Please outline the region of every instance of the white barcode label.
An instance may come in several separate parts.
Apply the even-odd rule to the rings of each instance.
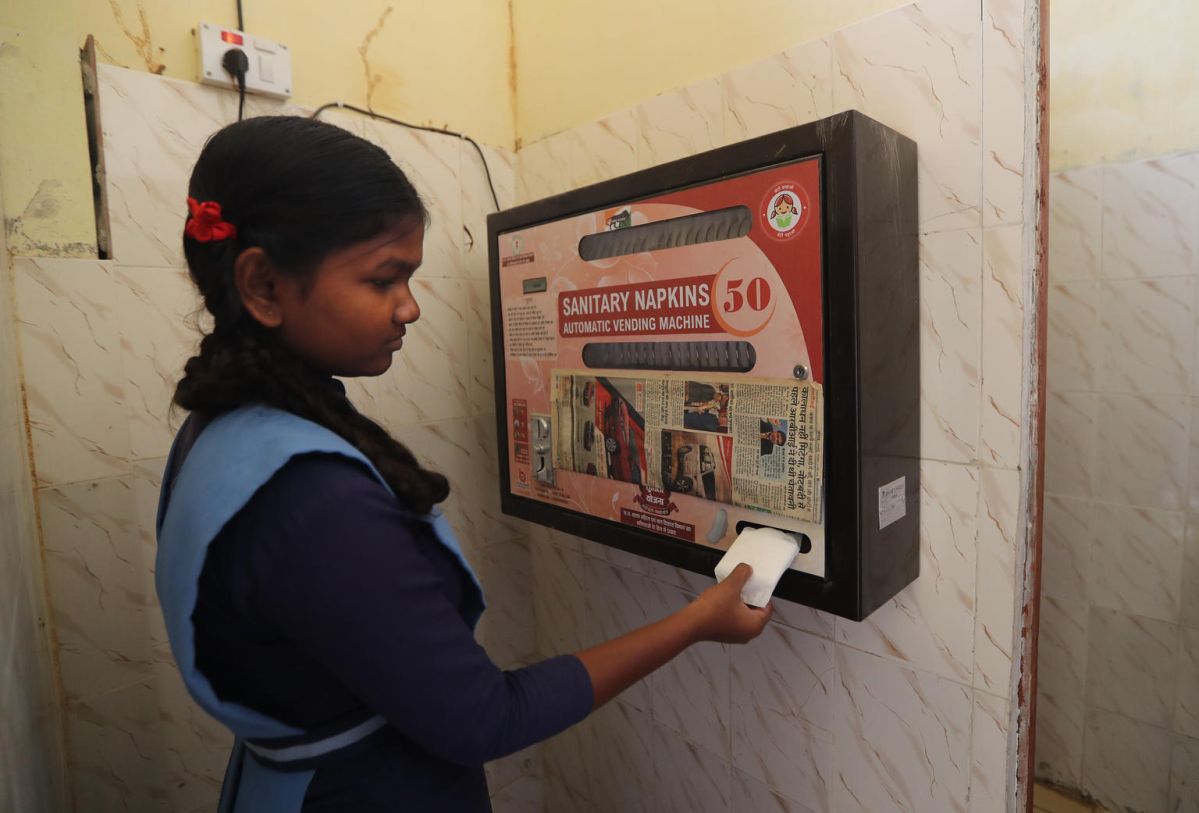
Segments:
[[[880,530],[906,516],[906,477],[901,477],[879,488],[878,513]]]

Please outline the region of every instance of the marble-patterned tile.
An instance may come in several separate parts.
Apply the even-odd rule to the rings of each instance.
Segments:
[[[1196,257],[1196,243],[1199,237],[1194,225],[1199,219],[1199,154],[1132,163],[1109,165],[1104,169],[1103,188],[1103,251],[1100,274],[1107,279],[1179,276],[1193,276],[1199,268]]]
[[[219,796],[222,782],[233,742],[232,734],[222,725],[214,720],[191,699],[174,664],[168,660],[155,660],[153,681],[157,728],[163,747],[160,757],[171,810],[189,810],[209,799]]]
[[[835,650],[839,677],[833,726],[836,776],[833,781],[831,810],[837,813],[876,813],[884,810],[914,813],[926,811],[966,811],[971,770],[970,757],[971,690],[959,683],[897,665],[875,656],[840,646]]]
[[[523,776],[496,793],[491,798],[492,810],[496,813],[542,813],[543,809],[542,787],[539,779],[531,776]]]
[[[1114,712],[1144,723],[1168,727],[1173,717],[1178,658],[1177,654],[1178,628],[1176,624],[1127,614],[1099,607],[1091,607],[1088,628],[1086,698],[1088,718],[1098,709]]]
[[[1076,497],[1091,497],[1095,492],[1096,463],[1099,410],[1098,397],[1092,392],[1056,392],[1051,388],[1046,395],[1045,470],[1045,490],[1047,494]]]
[[[589,754],[591,773],[593,803],[600,811],[619,811],[633,813],[654,811],[653,798],[654,778],[654,725],[649,714],[615,700],[592,713],[591,737]]]
[[[489,789],[494,800],[497,792],[511,785],[519,780],[528,778],[535,779],[540,785],[541,779],[541,743],[485,764],[485,771]]]
[[[495,382],[492,346],[491,298],[489,283],[486,279],[472,279],[468,281],[469,291],[469,311],[467,319],[468,341],[468,394],[471,414],[495,414]]]
[[[654,767],[653,810],[659,813],[727,813],[731,812],[730,766],[726,759],[702,747],[680,738],[669,729],[655,723],[653,749]]]
[[[757,811],[775,813],[823,813],[826,807],[814,808],[786,797],[764,783],[733,767],[731,771],[731,793],[729,809],[730,813],[745,811]]]
[[[1024,37],[1025,25],[1025,3],[1008,0],[983,0],[982,79],[985,96],[982,118],[983,176],[983,225],[1020,223],[1023,219],[1026,82]]]
[[[1050,176],[1048,195],[1049,215],[1049,278],[1054,283],[1073,281],[1094,281],[1100,278],[1100,260],[1102,249],[1102,194],[1103,168],[1096,166],[1055,173]]]
[[[920,340],[921,370],[921,457],[965,463],[975,459],[980,425],[980,374],[982,335],[982,236],[979,230],[960,230],[921,235],[920,242],[921,300]]]
[[[701,574],[683,568],[679,568],[654,560],[646,560],[645,573],[657,581],[679,589],[691,595],[697,595],[716,583],[714,575],[709,573]]]
[[[411,281],[413,294],[420,307],[421,316],[415,323],[408,325],[402,350],[395,354],[392,368],[379,379],[378,390],[385,423],[391,431],[405,424],[467,416],[472,413],[469,395],[469,346],[467,320],[471,312],[469,282],[456,279],[424,279],[419,276]]]
[[[201,85],[102,64],[98,72],[113,258],[124,265],[183,268],[182,234],[187,211],[186,201],[189,174],[206,140],[220,128],[236,120],[237,96]]]
[[[637,149],[637,167],[642,169],[700,153],[724,145],[722,82],[719,77],[696,83],[684,88],[659,95],[639,105],[636,110],[639,134]]]
[[[1086,603],[1060,600],[1043,595],[1040,607],[1038,656],[1036,776],[1077,787],[1081,781],[1083,730],[1086,712],[1085,691],[1087,672],[1089,609]]]
[[[1091,506],[1094,533],[1088,594],[1092,605],[1164,621],[1175,622],[1179,619],[1185,519],[1182,513],[1097,503]]]
[[[527,540],[517,539],[486,545],[474,555],[472,564],[481,581],[488,605],[477,631],[479,639],[491,657],[501,668],[510,669],[535,659],[537,652],[532,599],[529,588],[532,583],[532,565]]]
[[[587,556],[605,561],[622,569],[648,575],[652,560],[644,556],[622,550],[613,546],[585,538],[580,538],[580,550]]]
[[[500,488],[497,445],[497,427],[494,415],[486,414],[469,420],[474,444],[474,461],[470,471],[469,487],[472,499],[464,506],[468,520],[477,528],[480,541],[485,544],[516,538],[530,539],[532,529],[539,527],[503,513],[500,500]]]
[[[1044,526],[1042,552],[1041,595],[1072,602],[1087,602],[1094,532],[1093,525],[1094,504],[1086,500],[1048,495],[1044,498]]]
[[[880,655],[900,659],[911,666],[967,684],[972,680],[977,556],[976,539],[979,517],[979,472],[973,467],[927,461],[921,461],[921,577],[861,622],[836,619],[837,642]]]
[[[1020,475],[1018,471],[981,469],[979,481],[980,494],[977,551],[977,598],[975,612],[974,670],[973,685],[994,695],[1008,697],[1012,689],[1012,653],[1017,631],[1016,619],[1020,617],[1016,602],[1017,568],[1017,544],[1020,526]]]
[[[171,268],[129,268],[117,267],[114,274],[117,290],[115,314],[119,329],[122,364],[125,376],[124,397],[130,429],[131,457],[135,460],[165,456],[186,412],[171,407],[174,389],[182,375],[184,363],[197,352],[201,336],[197,315],[204,306],[187,273]]]
[[[594,716],[542,743],[539,748],[541,762],[544,804],[544,811],[595,811],[592,802],[592,732],[595,722]]]
[[[49,604],[54,617],[63,690],[68,700],[84,698],[110,691],[150,677],[149,608],[145,589],[143,553],[134,523],[134,495],[130,476],[40,489],[39,498]]]
[[[463,228],[460,139],[443,134],[422,132],[385,122],[369,119],[364,123],[364,137],[383,148],[414,184],[429,213],[429,223],[425,232],[420,277],[430,278],[459,277],[466,276],[462,260]]]
[[[1014,469],[1021,465],[1021,414],[1022,380],[1025,370],[1022,253],[1022,229],[1018,226],[1005,226],[983,230],[981,415],[978,455],[982,464]]]
[[[1177,510],[1183,507],[1187,469],[1187,429],[1191,408],[1190,399],[1182,396],[1119,394],[1099,394],[1096,463],[1095,495],[1108,501],[1128,503],[1145,507]]]
[[[627,108],[599,119],[582,123],[566,132],[572,186],[581,187],[627,174],[636,170],[637,126],[636,112],[634,108]]]
[[[832,111],[832,53],[829,39],[824,38],[807,42],[726,74],[723,80],[724,108],[723,125],[725,142],[731,143],[767,134],[827,117]]]
[[[412,452],[423,467],[441,474],[450,482],[450,496],[440,506],[460,541],[467,556],[471,558],[490,541],[479,524],[477,512],[473,510],[477,496],[475,490],[476,474],[482,454],[470,419],[461,418],[422,424],[386,425],[393,437]]]
[[[1199,739],[1177,736],[1172,745],[1170,798],[1168,810],[1172,813],[1199,813]]]
[[[775,598],[771,602],[774,609],[772,620],[780,624],[814,634],[820,637],[832,640],[836,636],[835,628],[836,616],[801,604]]]
[[[983,692],[975,692],[973,710],[971,760],[971,785],[969,801],[969,813],[1004,813],[1007,809],[1008,785],[1008,749],[1011,707],[1008,701]]]
[[[587,642],[597,643],[618,637],[659,619],[665,615],[666,609],[661,586],[641,575],[629,572],[588,556],[583,556],[581,562],[585,591]],[[633,685],[620,695],[622,702],[647,713],[652,710],[654,697],[653,682],[661,679],[660,672]]]
[[[163,742],[158,713],[157,697],[152,683],[148,680],[92,699],[69,703],[66,710],[67,762],[76,809],[99,813],[122,813],[127,810],[142,813],[165,813],[178,809],[171,807],[163,761]]]
[[[486,216],[496,211],[496,202],[488,185],[486,173],[490,173],[491,180],[500,209],[510,208],[516,203],[515,153],[510,150],[484,145],[479,145],[486,160],[486,171],[476,148],[463,140],[460,149],[463,231],[462,258],[467,276],[473,280],[488,280],[489,266]]]
[[[358,377],[354,378],[337,378],[346,388],[346,396],[355,409],[375,422],[383,425],[383,411],[379,395],[379,385],[380,379],[376,377]]]
[[[538,651],[542,658],[579,651],[585,646],[599,643],[587,637],[589,607],[586,601],[586,578],[584,568],[584,559],[581,554],[550,545],[534,545],[531,549],[533,569],[533,583],[538,586],[533,596]]]
[[[1103,368],[1095,382],[1101,391],[1186,394],[1192,389],[1190,381],[1195,334],[1194,304],[1195,286],[1193,277],[1164,279],[1111,281],[1101,284],[1099,294],[1099,345]]]
[[[1182,627],[1179,632],[1177,661],[1178,660],[1177,696],[1175,713],[1171,730],[1186,736],[1199,739],[1199,629]]]
[[[157,549],[156,519],[162,479],[166,464],[166,457],[134,462],[131,480],[133,513],[132,518],[132,527],[140,547],[140,557],[142,588],[146,602],[146,634],[153,651],[170,647],[156,591],[155,572]]]
[[[1085,747],[1083,789],[1111,810],[1157,811],[1163,813],[1167,811],[1171,754],[1171,736],[1169,731],[1102,710],[1095,710],[1088,714]]]
[[[18,331],[23,364],[27,406],[37,482],[42,485],[76,482],[127,473],[130,455],[130,431],[124,403],[126,378],[122,365],[116,306],[118,286],[110,263],[91,260],[57,259],[18,259],[13,266]]]
[[[974,225],[981,224],[982,184],[982,113],[981,6],[979,0],[923,0],[838,31],[832,38],[834,65],[834,110],[856,109],[907,135],[920,145],[918,164],[919,207],[922,230],[937,228],[940,221],[948,219],[958,222],[965,211]],[[1005,155],[1009,147],[1006,136],[1002,145]]]
[[[1181,609],[1180,617],[1182,625],[1194,629],[1199,629],[1199,517],[1188,515],[1184,544],[1184,552],[1182,578]]]
[[[833,644],[827,640],[773,623],[751,645],[734,650],[732,673],[732,765],[791,799],[797,799],[821,811],[827,808],[834,767],[832,746],[836,673]]]
[[[572,172],[570,164],[570,143],[565,133],[557,133],[543,138],[533,143],[519,147],[516,156],[516,203],[522,204],[561,193],[572,187]]]
[[[1047,385],[1053,391],[1095,390],[1098,382],[1099,367],[1102,362],[1099,318],[1100,284],[1089,281],[1071,281],[1051,284],[1048,293]]]

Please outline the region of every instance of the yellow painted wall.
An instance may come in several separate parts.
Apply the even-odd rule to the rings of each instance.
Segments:
[[[1199,70],[1199,4],[1192,0],[1156,0],[1130,3],[1126,0],[1051,0],[1050,8],[1050,164],[1055,169],[1154,156],[1199,148],[1199,92],[1195,91]]]
[[[78,51],[89,33],[97,36],[100,61],[192,81],[197,77],[197,58],[193,30],[199,20],[232,26],[236,24],[236,0],[0,0],[0,145],[0,190],[8,204],[10,251],[16,255],[90,255],[96,251]],[[482,142],[509,147],[514,143],[510,18],[507,0],[348,0],[341,2],[278,0],[244,0],[245,25],[254,33],[286,42],[293,53],[294,101],[310,106],[338,99],[362,105],[369,100],[378,112],[466,132]]]
[[[651,0],[647,3],[624,0],[512,0],[517,60],[517,86],[516,133],[524,143],[602,116],[655,95],[748,64],[873,15],[905,5],[909,0],[764,0]]]

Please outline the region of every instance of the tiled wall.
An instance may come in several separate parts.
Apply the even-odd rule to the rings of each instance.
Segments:
[[[529,200],[854,107],[918,141],[921,227],[922,573],[919,580],[860,624],[781,602],[763,638],[746,647],[700,645],[543,750],[548,811],[856,812],[1006,811],[1014,769],[1012,646],[1018,614],[1016,580],[1021,539],[1021,401],[1026,367],[1023,300],[1030,273],[1023,265],[1025,144],[1024,2],[1020,0],[922,0],[764,60],[530,144],[517,154],[518,199]],[[543,654],[564,651],[617,634],[681,606],[711,581],[573,538],[552,533],[532,550],[538,644]]]
[[[20,381],[11,280],[3,238],[0,233],[0,767],[0,813],[59,813],[62,803],[63,766],[59,704],[47,633],[42,566],[39,558]]]
[[[235,96],[197,85],[103,65],[99,74],[114,252],[112,260],[21,259],[16,264],[16,290],[49,589],[67,707],[68,761],[77,811],[212,811],[228,750],[229,736],[189,702],[173,664],[153,594],[154,517],[161,470],[174,431],[184,417],[169,410],[174,383],[198,342],[198,302],[180,256],[187,176],[207,136],[236,117]],[[484,217],[492,208],[477,152],[456,138],[422,134],[336,112],[327,118],[384,146],[410,173],[433,209],[423,265],[414,285],[424,316],[410,328],[404,351],[386,377],[349,383],[353,400],[450,479],[455,492],[446,508],[485,584],[492,608],[479,634],[502,665],[524,664],[534,656],[533,609],[527,586],[532,565],[524,526],[500,517],[494,466],[494,429]],[[537,795],[536,762],[526,753],[491,767],[497,810],[515,810]],[[501,202],[512,203],[512,153],[484,147]],[[247,113],[305,112],[248,98]]]
[[[1036,754],[1038,776],[1087,792],[1116,808],[1152,812],[1199,810],[1199,462],[1196,359],[1196,292],[1199,269],[1199,153],[1141,162],[1088,167],[1054,174],[1051,188],[1048,408],[1044,556]]]

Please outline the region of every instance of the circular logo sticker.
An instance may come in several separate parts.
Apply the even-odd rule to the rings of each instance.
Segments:
[[[782,182],[773,187],[767,194],[762,206],[761,212],[766,234],[776,239],[783,240],[789,239],[799,233],[808,220],[808,201],[806,193],[801,186],[793,182]]]

